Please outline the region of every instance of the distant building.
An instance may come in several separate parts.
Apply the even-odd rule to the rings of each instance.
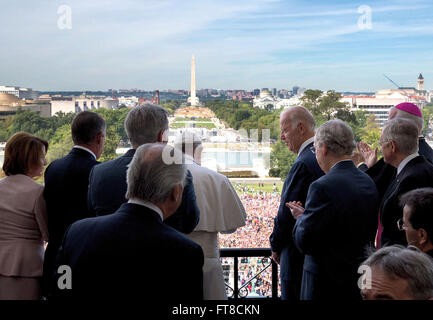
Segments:
[[[258,108],[265,109],[269,109],[267,108],[271,107],[274,109],[284,109],[291,106],[298,105],[300,104],[300,95],[295,96],[289,99],[283,99],[277,96],[273,96],[270,91],[265,88],[261,90],[261,92],[259,97],[254,98],[253,102],[253,106]]]
[[[87,96],[73,97],[53,96],[51,99],[51,115],[53,115],[60,111],[66,113],[72,112],[73,113],[90,110],[90,111],[95,110],[100,108],[111,109],[118,109],[119,105],[119,101],[111,97]]]
[[[132,107],[138,104],[138,97],[134,96],[125,97],[123,96],[118,98],[118,102],[119,106],[122,105],[124,105],[128,107]]]
[[[272,88],[272,94],[273,96],[277,96],[277,88]]]
[[[421,73],[420,74],[417,80],[418,86],[417,90],[418,89],[420,91],[424,91],[424,79]]]
[[[32,99],[34,100],[38,98],[40,92],[34,91],[30,88],[25,88],[13,86],[0,86],[0,93],[6,93],[14,95],[19,98],[22,99]]]
[[[423,108],[427,102],[430,102],[433,94],[424,90],[424,79],[421,73],[417,80],[418,84],[418,88],[410,87],[400,87],[397,89],[384,89],[377,91],[375,95],[369,96],[345,96],[339,101],[348,103],[353,111],[359,110],[363,110],[370,114],[374,114],[377,122],[381,127],[387,119],[389,110],[389,109],[402,102],[411,102],[417,105],[418,107]]]
[[[2,92],[0,95],[0,120],[4,120],[7,116],[11,115],[15,115],[19,109],[32,111],[36,112],[42,116],[47,117],[51,116],[51,105],[49,100],[20,99],[16,96],[12,94]]]

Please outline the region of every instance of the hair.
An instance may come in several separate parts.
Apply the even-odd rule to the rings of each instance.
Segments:
[[[422,118],[413,114],[407,112],[399,109],[397,109],[397,112],[395,117],[393,118],[402,118],[411,120],[415,123],[418,128],[418,134],[422,132],[423,126],[423,122],[424,122]]]
[[[124,126],[127,134],[133,146],[139,146],[146,143],[153,143],[157,141],[159,133],[168,129],[168,112],[163,108],[157,105],[147,103],[136,107],[130,110],[125,119]]]
[[[433,233],[433,188],[420,188],[408,192],[404,194],[400,197],[400,203],[402,207],[407,206],[409,207],[410,211],[409,221],[414,229],[418,229],[422,228],[427,232],[429,240],[432,241]]]
[[[27,174],[31,168],[39,163],[41,158],[43,155],[43,151],[42,147],[45,147],[45,154],[48,149],[48,142],[45,140],[37,137],[25,132],[17,132],[6,142],[3,167],[3,171],[7,176],[19,174]]]
[[[291,111],[288,116],[287,120],[285,121],[289,120],[292,126],[295,127],[300,123],[304,123],[307,127],[309,129],[313,131],[315,130],[315,126],[316,126],[314,118],[308,109],[302,106],[293,106],[283,111],[280,116],[283,116],[286,112]]]
[[[75,144],[84,144],[88,145],[92,143],[100,132],[104,132],[106,128],[106,123],[104,119],[98,114],[94,112],[88,111],[82,111],[77,114],[74,118],[71,125],[72,139]]]
[[[138,148],[131,162],[128,167],[127,174],[127,186],[126,199],[136,198],[154,203],[161,203],[167,200],[175,186],[180,184],[184,187],[186,175],[186,169],[184,163],[182,154],[171,146],[160,143],[151,143],[142,145]],[[168,154],[176,160],[169,165],[164,156]]]
[[[194,154],[197,148],[198,147],[202,145],[202,141],[201,140],[195,133],[187,131],[184,131],[178,141],[175,142],[174,147],[180,149],[184,153],[186,153],[186,151],[190,151]],[[192,150],[191,148],[192,145]]]
[[[427,255],[422,252],[417,248],[411,245],[407,248],[400,245],[394,245],[392,246],[384,247],[371,254],[361,265],[362,265],[379,267],[390,279],[394,279],[398,278],[406,280],[408,285],[407,289],[410,296],[415,299],[420,300],[428,299],[433,297],[433,260]]]
[[[337,119],[338,120],[331,120],[326,122],[319,127],[316,132],[315,139],[318,144],[325,144],[328,150],[333,154],[337,156],[352,155],[353,151],[356,146],[354,139],[354,135],[351,127],[341,120]]]
[[[418,151],[418,129],[413,121],[408,119],[400,118],[395,118],[385,122],[382,132],[382,136],[384,140],[390,141],[394,141],[397,145],[400,152],[404,154],[409,155],[414,153]]]

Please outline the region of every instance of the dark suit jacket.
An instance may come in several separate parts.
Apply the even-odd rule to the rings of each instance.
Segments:
[[[315,274],[316,280],[311,287],[302,287],[302,291],[307,290],[314,292],[313,299],[361,299],[357,282],[360,275],[356,273],[359,265],[365,259],[365,249],[373,244],[377,228],[378,194],[374,183],[370,177],[356,168],[352,161],[344,161],[336,164],[328,173],[312,183],[309,189],[304,214],[297,219],[293,234],[296,246],[305,254],[304,271]]]
[[[107,215],[116,211],[123,203],[127,202],[125,195],[127,190],[126,173],[128,164],[131,162],[136,150],[131,148],[126,154],[116,159],[100,164],[92,169],[89,180],[88,200],[89,210],[98,216]],[[164,221],[166,223],[179,231],[187,234],[193,231],[199,220],[199,210],[196,203],[196,198],[191,174],[188,170],[187,182],[184,188],[182,201],[181,205],[173,215]]]
[[[392,181],[395,177],[397,173],[397,169],[390,165],[385,163],[383,157],[377,161],[377,163],[370,168],[365,165],[361,165],[360,169],[367,173],[375,181],[381,200]],[[419,154],[425,157],[429,162],[433,164],[433,151],[431,147],[427,143],[424,137],[419,137]]]
[[[202,299],[202,268],[204,261],[203,251],[200,246],[172,228],[163,223],[158,213],[142,205],[125,203],[114,214],[81,220],[73,224],[66,233],[57,258],[56,266],[65,265],[70,266],[72,273],[72,289],[59,289],[57,285],[59,275],[54,276],[52,282],[50,299],[82,299],[86,300],[103,299],[136,299],[145,303],[149,300],[158,301],[185,301]]]
[[[318,165],[315,155],[311,152],[310,147],[314,144],[311,143],[300,153],[288,174],[283,186],[280,205],[278,210],[278,214],[274,220],[274,228],[270,238],[270,242],[272,250],[281,254],[280,259],[280,279],[288,281],[295,281],[300,285],[302,277],[302,272],[304,256],[298,250],[294,245],[292,236],[293,228],[296,222],[291,213],[290,209],[285,206],[285,203],[291,201],[301,201],[304,206],[308,190],[311,183],[325,174]]]
[[[90,171],[94,165],[100,163],[88,152],[78,148],[73,148],[67,156],[53,161],[47,168],[45,172],[45,182],[44,197],[46,202],[47,210],[49,238],[48,246],[45,252],[44,265],[44,293],[46,293],[46,287],[54,269],[54,262],[64,234],[70,224],[78,220],[93,216],[87,209],[87,198],[88,184]]]
[[[426,187],[433,187],[433,165],[428,162],[423,156],[418,156],[407,163],[398,176],[394,178],[384,195],[380,207],[380,216],[382,227],[381,246],[396,244],[407,245],[405,234],[405,232],[399,230],[397,226],[397,221],[403,217],[403,209],[399,203],[399,199],[402,194],[414,189]]]

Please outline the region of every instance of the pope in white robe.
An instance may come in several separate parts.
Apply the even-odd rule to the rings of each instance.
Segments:
[[[202,247],[205,259],[203,269],[203,292],[205,300],[223,300],[227,299],[222,266],[220,261],[218,239],[218,233],[234,233],[236,229],[245,225],[246,213],[244,208],[236,192],[227,177],[212,170],[201,166],[201,152],[203,148],[200,138],[196,135],[190,132],[186,132],[175,142],[175,146],[184,152],[186,160],[186,166],[193,176],[193,181],[196,197],[197,205],[200,211],[200,219],[198,224],[192,233],[186,236],[197,243]]]

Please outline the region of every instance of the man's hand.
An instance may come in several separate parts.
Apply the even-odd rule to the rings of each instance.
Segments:
[[[271,258],[278,264],[280,264],[280,253],[279,253],[272,251],[272,255]]]
[[[357,149],[353,154],[352,157],[352,161],[353,161],[356,167],[358,167],[360,163],[365,163],[365,160],[359,149],[359,145],[358,144]]]
[[[293,201],[285,203],[286,207],[290,208],[292,215],[297,221],[298,217],[302,215],[304,211],[304,208],[302,207],[302,203],[298,201]]]
[[[366,165],[370,168],[371,167],[377,162],[377,156],[378,148],[377,148],[373,151],[369,145],[364,142],[359,142],[358,147],[358,149],[361,154],[365,160]]]

